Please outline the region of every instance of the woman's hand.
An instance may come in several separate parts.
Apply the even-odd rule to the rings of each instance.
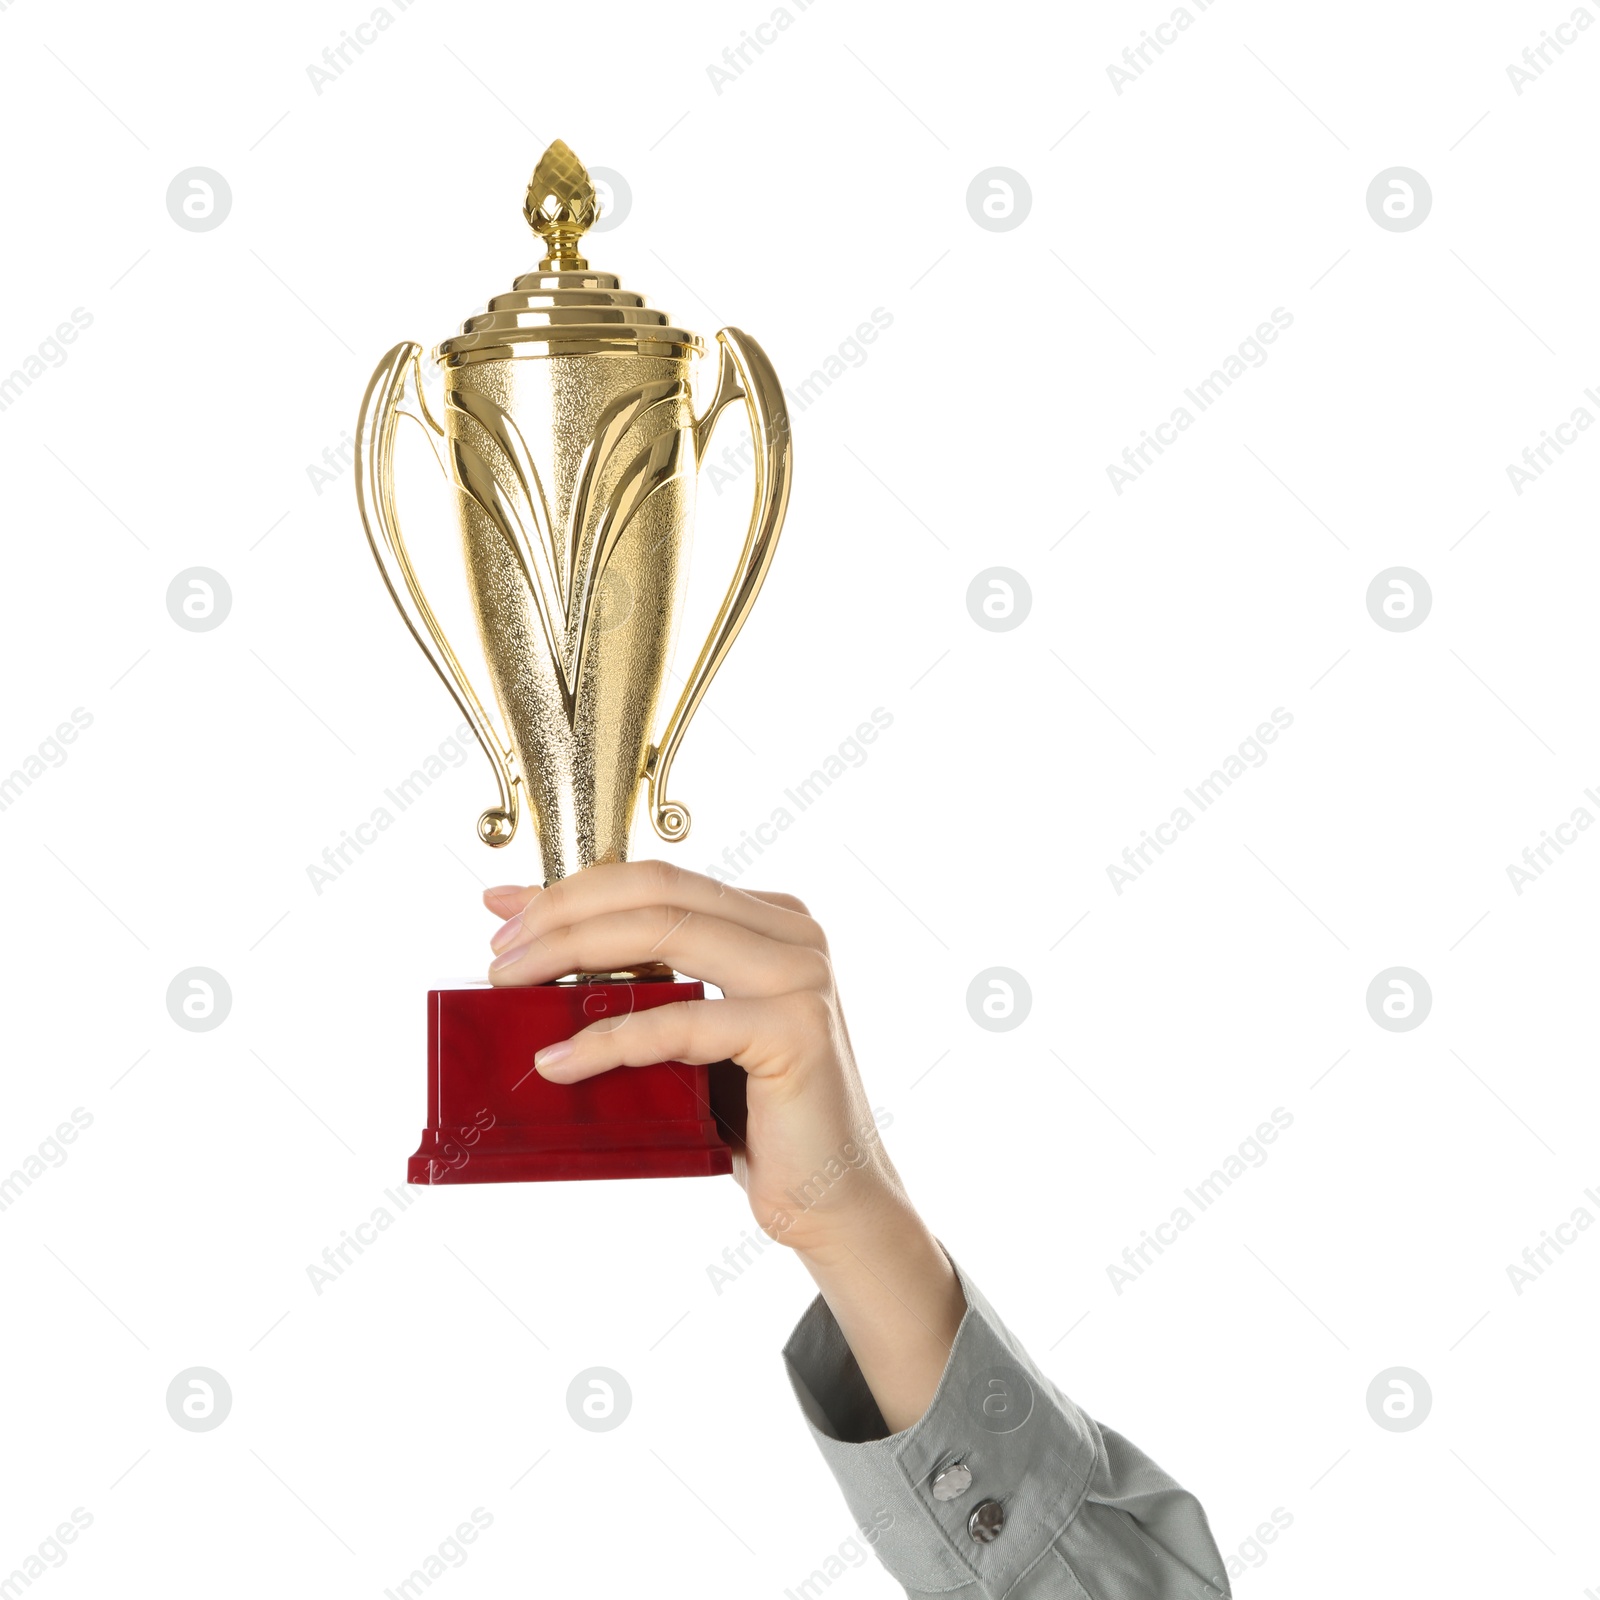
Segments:
[[[574,973],[622,970],[655,959],[718,987],[725,998],[673,1003],[598,1022],[536,1056],[536,1068],[550,1081],[572,1083],[611,1069],[672,1061],[701,1065],[730,1059],[746,1071],[748,1116],[744,1150],[735,1152],[735,1172],[760,1227],[801,1255],[834,1312],[892,1431],[921,1416],[938,1380],[966,1303],[948,1260],[912,1206],[882,1144],[855,1064],[823,932],[801,902],[785,894],[748,892],[660,861],[595,866],[543,889],[510,887],[486,891],[485,904],[506,921],[490,941],[496,956],[488,975],[495,986],[532,985]]]
[[[695,1065],[732,1059],[748,1073],[746,1149],[736,1153],[735,1176],[745,1189],[757,1222],[770,1236],[797,1249],[817,1248],[849,1233],[887,1206],[906,1204],[902,1188],[885,1153],[853,1059],[823,932],[800,901],[788,895],[746,892],[661,861],[595,866],[545,888],[488,890],[484,903],[508,920],[490,941],[497,956],[488,975],[495,986],[536,985],[573,972],[620,970],[652,958],[718,987],[726,998],[674,1003],[595,1023],[568,1041],[540,1052],[535,1066],[550,1081],[572,1083],[615,1068],[674,1061]]]

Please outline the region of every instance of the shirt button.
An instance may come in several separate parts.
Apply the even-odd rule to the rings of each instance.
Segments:
[[[969,1535],[977,1542],[987,1544],[998,1538],[1004,1526],[1005,1516],[1001,1503],[994,1500],[985,1500],[973,1510],[968,1522]]]
[[[970,1469],[962,1462],[957,1461],[936,1472],[931,1481],[931,1494],[936,1501],[947,1502],[956,1499],[966,1492],[971,1485],[972,1477]]]

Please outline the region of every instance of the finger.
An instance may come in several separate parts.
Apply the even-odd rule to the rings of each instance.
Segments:
[[[527,886],[508,885],[487,889],[483,893],[483,903],[492,913],[503,918],[510,918],[518,915],[533,898],[542,891],[542,887],[537,885]]]
[[[678,907],[655,905],[592,917],[568,926],[551,928],[505,950],[490,967],[489,979],[496,986],[519,986],[541,983],[571,973],[619,970],[650,960],[665,961],[692,977],[715,984],[727,996],[771,995],[805,987],[825,988],[832,979],[827,956],[814,949],[766,938],[738,924]]]
[[[621,1066],[635,1067],[670,1061],[693,1065],[732,1060],[747,1068],[761,1064],[759,1039],[771,1033],[770,1002],[726,1000],[679,1001],[591,1024],[572,1038],[538,1052],[534,1066],[549,1082],[575,1083]]]
[[[522,923],[522,911],[543,889],[539,884],[525,887],[512,885],[485,890],[483,897],[485,906],[494,914],[505,919],[491,938],[491,949],[499,950],[511,944],[524,942],[516,937]]]
[[[820,927],[806,914],[663,861],[596,865],[551,885],[522,909],[521,927],[531,936],[546,934],[550,929],[605,914],[669,904],[694,913],[713,916],[785,943],[826,947]]]

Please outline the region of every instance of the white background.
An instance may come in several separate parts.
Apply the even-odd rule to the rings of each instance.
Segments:
[[[1600,783],[1592,708],[1596,435],[1587,431],[1519,496],[1505,470],[1599,385],[1591,163],[1600,35],[1588,30],[1518,95],[1506,70],[1568,7],[1420,4],[1312,10],[1219,0],[1118,94],[1106,69],[1171,12],[1161,3],[935,12],[819,0],[719,92],[706,68],[771,13],[761,4],[568,8],[419,0],[318,93],[306,69],[369,14],[363,4],[117,7],[15,1],[0,11],[6,250],[0,373],[21,365],[80,306],[93,324],[0,414],[6,513],[4,772],[81,706],[93,725],[0,816],[8,999],[0,1174],[21,1166],[78,1106],[94,1123],[0,1215],[6,1369],[0,1574],[81,1505],[94,1522],[39,1584],[50,1594],[381,1595],[481,1506],[494,1522],[436,1591],[783,1595],[852,1538],[851,1519],[802,1430],[777,1355],[809,1284],[776,1249],[717,1294],[706,1269],[751,1223],[732,1181],[459,1188],[426,1193],[320,1297],[305,1269],[399,1185],[423,1115],[425,989],[481,974],[490,930],[478,887],[537,874],[531,837],[493,857],[472,834],[493,785],[475,751],[319,896],[306,870],[459,720],[382,592],[345,473],[318,494],[307,470],[350,432],[370,368],[400,338],[434,344],[536,259],[519,210],[530,165],[552,137],[627,178],[633,209],[589,254],[703,334],[738,324],[798,383],[880,306],[893,324],[796,422],[796,492],[773,576],[676,767],[695,831],[672,859],[704,870],[880,705],[893,727],[741,880],[803,895],[829,931],[860,1061],[895,1158],[935,1229],[1058,1383],[1201,1495],[1225,1556],[1280,1507],[1293,1518],[1240,1593],[1570,1595],[1600,1583],[1593,1517],[1595,1234],[1589,1230],[1519,1295],[1505,1270],[1596,1187],[1592,910],[1600,844],[1587,832],[1519,895],[1505,870]],[[1268,1156],[1120,1295],[1106,1270],[1278,1106],[1294,1119]],[[1255,367],[1120,496],[1105,470],[1280,306],[1294,321]],[[1279,706],[1293,727],[1120,895],[1106,871]],[[693,583],[703,620],[743,529],[740,493],[705,491]],[[166,1414],[168,1381],[197,1364],[227,1377],[234,1409],[215,1432],[184,1432]],[[626,1374],[633,1414],[605,1435],[572,1425],[565,1386],[594,1364]],[[225,975],[233,1009],[212,1032],[175,1027],[165,992],[192,965]],[[994,965],[1023,974],[1034,1004],[1010,1033],[973,1024],[967,984]],[[209,633],[173,624],[167,585],[193,565],[225,576],[233,608]],[[1425,975],[1433,1009],[1411,1032],[1377,1027],[1365,992],[1392,965]],[[1433,1410],[1408,1433],[1373,1423],[1367,1385],[1395,1365],[1427,1378]],[[1376,625],[1365,592],[1392,565],[1426,577],[1433,610],[1410,632]],[[173,223],[167,185],[196,165],[224,175],[233,206],[211,232]],[[1024,576],[1032,611],[1006,633],[973,623],[967,586],[992,565]],[[1393,165],[1424,175],[1433,209],[1409,232],[1372,220],[1367,185]],[[967,185],[992,166],[1024,175],[1032,210],[1009,232],[973,222]],[[442,585],[453,535],[417,473],[411,538]],[[847,1564],[828,1596],[897,1593],[875,1563]]]

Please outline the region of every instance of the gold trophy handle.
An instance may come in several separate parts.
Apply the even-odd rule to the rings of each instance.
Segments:
[[[422,346],[402,341],[379,362],[364,396],[357,431],[357,497],[366,534],[392,599],[418,643],[468,721],[493,768],[500,791],[500,805],[481,814],[478,824],[479,837],[496,848],[510,842],[518,826],[520,781],[511,755],[503,747],[421,588],[403,540],[394,497],[393,456],[398,420],[405,415],[441,438],[445,432],[428,411],[422,391],[418,366]],[[408,376],[412,378],[420,415],[402,408]]]
[[[752,514],[739,563],[711,629],[658,744],[651,748],[646,765],[649,811],[656,834],[673,843],[687,836],[691,823],[688,808],[665,797],[671,767],[687,727],[738,634],[766,578],[784,520],[792,481],[792,458],[788,418],[782,388],[767,356],[750,337],[732,327],[719,331],[720,360],[716,393],[702,418],[694,424],[696,465],[702,460],[716,423],[726,406],[743,397],[753,440],[756,478]]]

